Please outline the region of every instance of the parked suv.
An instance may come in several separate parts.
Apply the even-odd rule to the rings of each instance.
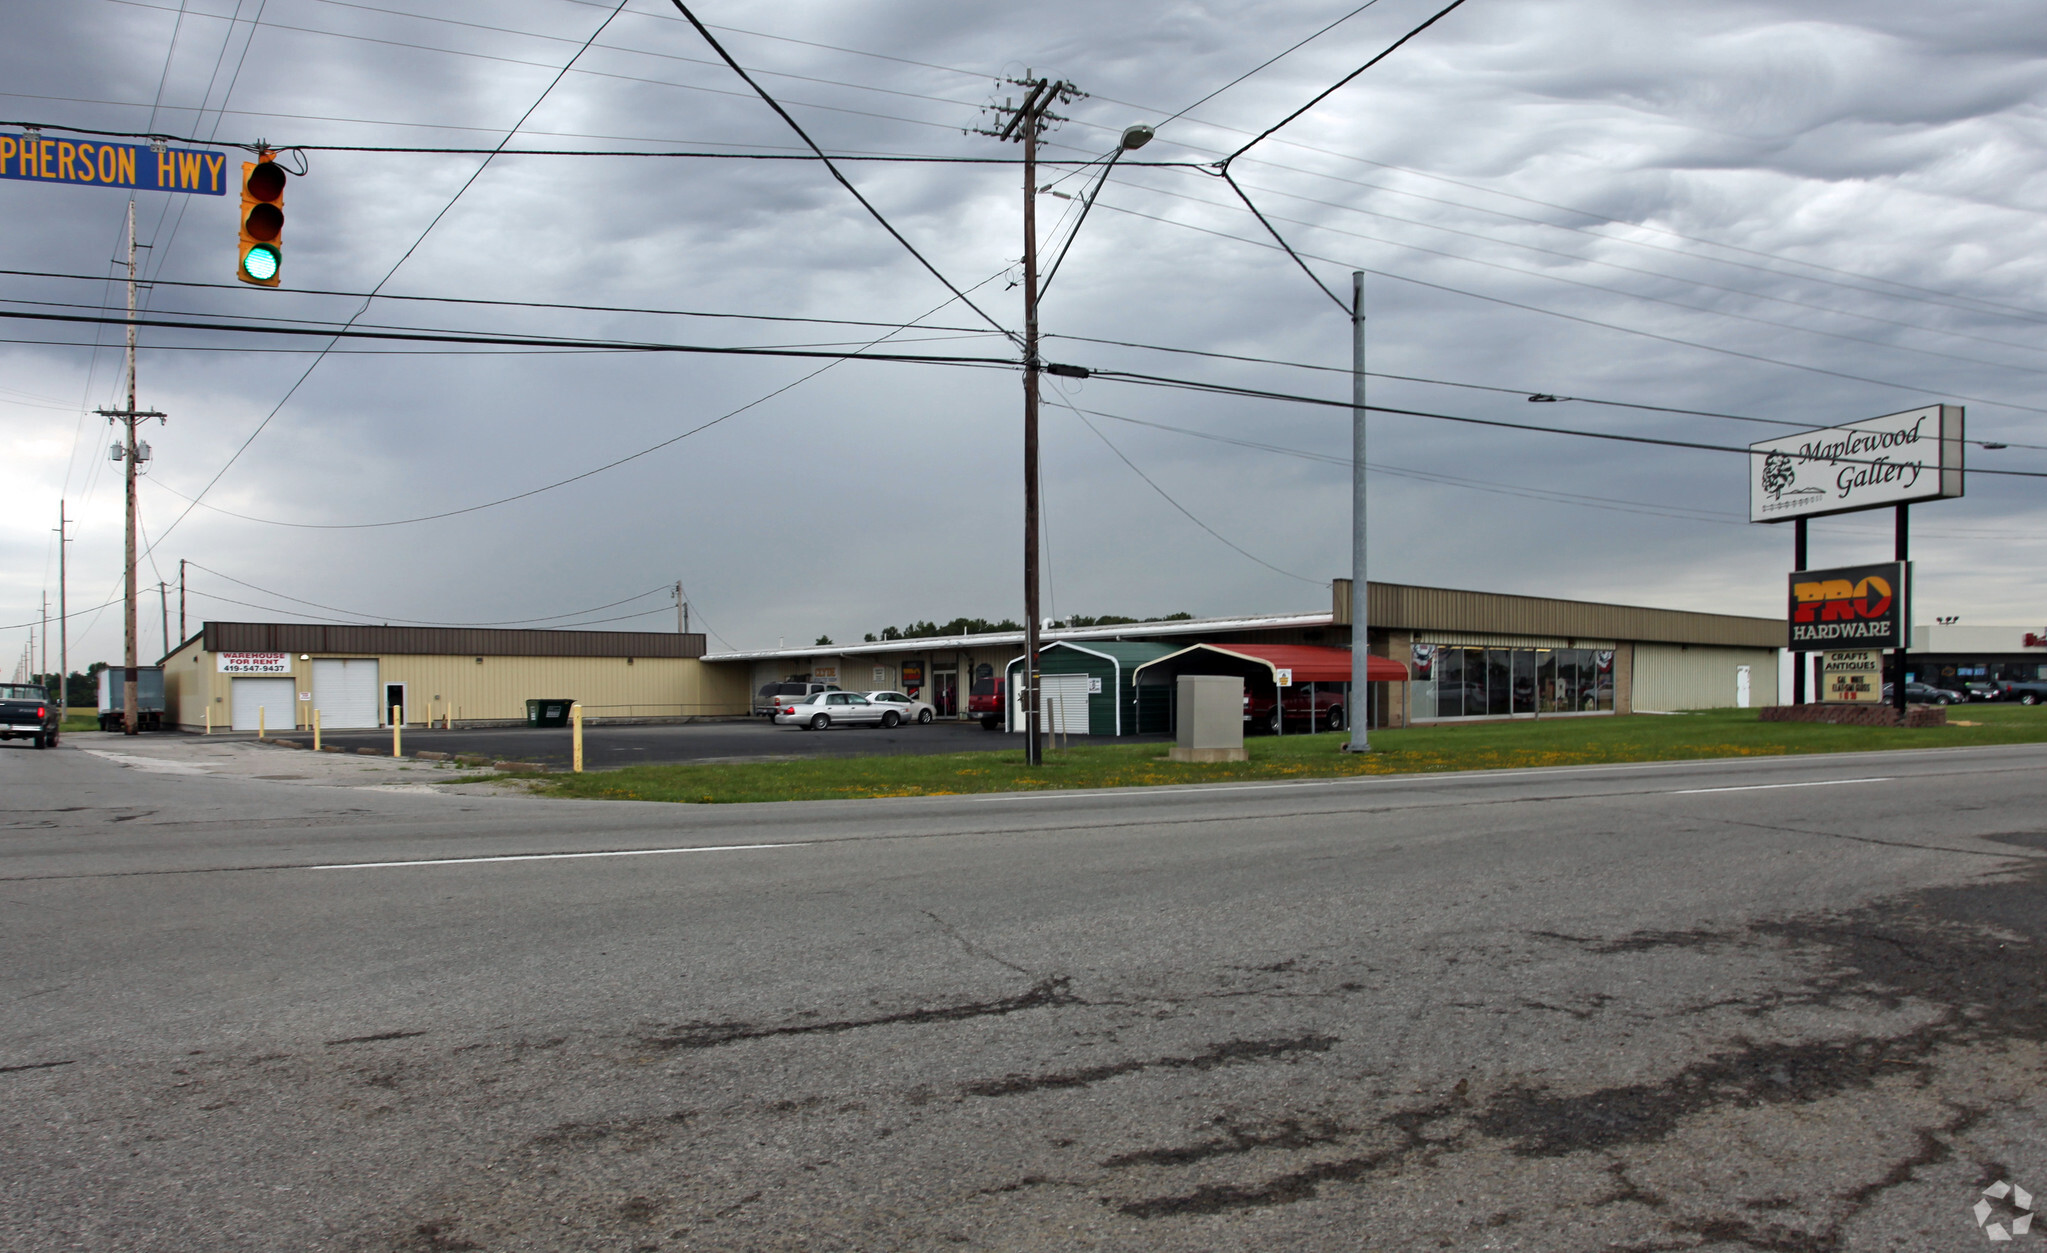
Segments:
[[[772,718],[792,705],[805,703],[810,696],[822,692],[841,691],[839,685],[799,680],[786,680],[763,685],[757,693],[753,708],[753,714]]]
[[[1005,680],[989,677],[974,680],[969,695],[967,708],[970,716],[978,719],[984,730],[994,731],[1000,729],[1005,721]]]

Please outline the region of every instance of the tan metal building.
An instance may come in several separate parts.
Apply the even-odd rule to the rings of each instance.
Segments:
[[[745,669],[704,665],[705,638],[700,634],[209,622],[164,659],[166,721],[184,730],[308,728],[317,709],[325,729],[389,726],[393,715],[413,725],[452,719],[456,726],[524,721],[527,699],[575,700],[591,719],[669,720],[743,714],[748,700]]]

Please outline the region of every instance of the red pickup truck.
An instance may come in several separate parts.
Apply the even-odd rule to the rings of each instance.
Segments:
[[[967,709],[969,716],[978,718],[983,729],[991,731],[1001,729],[1005,720],[1005,680],[989,677],[974,680],[969,695]]]
[[[1309,728],[1312,707],[1314,730],[1341,730],[1345,725],[1344,692],[1334,684],[1318,685],[1310,700],[1310,684],[1300,683],[1284,689],[1283,706],[1286,725],[1291,728],[1297,724],[1304,730]],[[1275,703],[1272,698],[1248,693],[1243,697],[1245,727],[1276,733],[1281,728],[1274,714]]]

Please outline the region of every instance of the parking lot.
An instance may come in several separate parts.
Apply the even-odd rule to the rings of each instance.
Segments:
[[[815,732],[752,720],[680,725],[584,727],[585,766],[592,770],[640,764],[756,760],[775,758],[931,754],[1022,748],[1022,736],[984,730],[976,723],[939,722],[888,729],[844,727]],[[571,761],[571,733],[567,728],[512,728],[442,730],[405,729],[401,746],[407,755],[422,750],[564,766]],[[322,743],[349,749],[367,747],[388,752],[392,738],[388,730],[323,732]],[[281,737],[312,743],[309,731]]]

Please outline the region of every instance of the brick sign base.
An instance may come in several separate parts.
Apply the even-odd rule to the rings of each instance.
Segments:
[[[1847,726],[1908,727],[1948,726],[1945,706],[1909,706],[1901,722],[1895,707],[1885,705],[1811,704],[1768,707],[1760,711],[1760,720],[1775,722],[1816,722]]]

